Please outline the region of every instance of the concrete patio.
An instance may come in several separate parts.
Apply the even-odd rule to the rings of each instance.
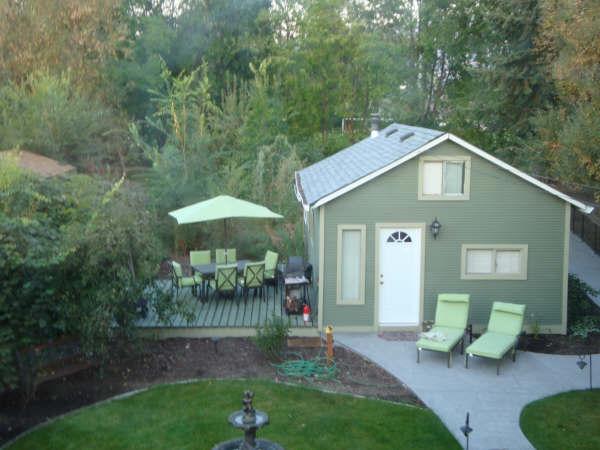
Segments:
[[[470,360],[469,369],[465,369],[463,356],[456,349],[452,368],[447,368],[445,355],[434,352],[423,352],[420,365],[416,363],[416,347],[413,341],[388,340],[373,334],[349,334],[341,333],[335,335],[336,343],[346,346],[375,362],[402,381],[418,395],[423,402],[436,413],[459,442],[464,446],[465,440],[460,430],[465,420],[466,413],[470,412],[471,426],[474,430],[470,438],[470,449],[476,450],[503,449],[517,450],[533,448],[520,429],[519,419],[522,408],[532,401],[564,391],[583,389],[589,387],[589,366],[582,371],[576,366],[577,356],[548,355],[526,352],[518,352],[516,364],[507,357],[502,365],[500,375],[496,376],[496,365],[494,361],[475,358]],[[595,355],[593,360],[597,368],[594,374],[593,385],[600,388],[600,355]]]

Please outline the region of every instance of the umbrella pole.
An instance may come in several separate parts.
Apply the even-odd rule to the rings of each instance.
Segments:
[[[224,249],[227,249],[227,219],[224,219],[223,224],[223,228],[224,236],[223,240],[224,244]]]

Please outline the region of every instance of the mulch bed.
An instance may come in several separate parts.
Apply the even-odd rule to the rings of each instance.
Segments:
[[[570,355],[595,354],[600,353],[600,334],[593,334],[584,339],[578,337],[566,335],[548,334],[541,334],[537,336],[529,334],[520,338],[519,343],[519,349],[521,350],[542,353],[553,354]]]
[[[69,376],[45,382],[38,387],[35,397],[24,410],[20,408],[16,393],[6,393],[0,397],[0,445],[22,432],[50,418],[125,392],[158,384],[196,378],[266,378],[281,382],[287,382],[313,386],[319,389],[418,405],[422,405],[418,398],[405,386],[383,369],[349,350],[339,347],[335,347],[335,360],[338,372],[335,379],[318,381],[283,377],[277,374],[274,368],[250,339],[243,338],[203,339],[189,339],[177,338],[164,340],[143,340],[133,348],[113,356],[102,370],[90,368]],[[324,354],[320,348],[293,349],[293,357],[312,358]]]

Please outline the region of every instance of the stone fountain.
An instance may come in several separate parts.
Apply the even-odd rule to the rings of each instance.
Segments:
[[[279,444],[263,439],[256,439],[257,430],[269,424],[269,417],[265,412],[255,410],[252,403],[254,395],[251,391],[245,391],[243,399],[243,409],[232,413],[228,419],[229,423],[236,428],[244,430],[244,438],[235,439],[217,444],[212,450],[285,450]]]

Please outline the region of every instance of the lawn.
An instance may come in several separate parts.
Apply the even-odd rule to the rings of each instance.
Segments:
[[[213,381],[175,385],[163,385],[127,398],[90,407],[41,428],[16,442],[10,450],[39,448],[50,449],[210,449],[216,442],[243,436],[226,422],[229,413],[240,408],[243,391],[249,388],[255,392],[254,406],[270,414],[271,424],[259,432],[259,437],[277,441],[288,449],[346,449],[350,448],[387,449],[407,448],[416,449],[445,449],[460,448],[455,439],[431,411],[416,407],[348,396],[325,393],[311,389],[284,385],[262,380]]]
[[[536,401],[526,406],[522,412],[520,420],[521,429],[537,450],[564,449],[576,450],[593,449],[600,449],[600,390],[596,389],[592,391],[574,391],[560,394]]]

